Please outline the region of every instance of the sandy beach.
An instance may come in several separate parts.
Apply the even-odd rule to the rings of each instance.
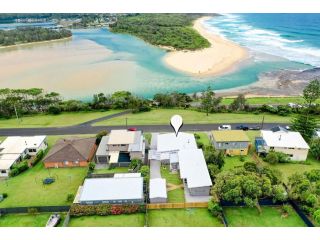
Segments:
[[[243,60],[249,56],[245,48],[241,47],[235,43],[224,38],[220,36],[214,34],[206,30],[202,23],[210,17],[203,17],[196,20],[193,27],[205,38],[211,43],[211,47],[200,50],[194,51],[173,51],[167,54],[164,58],[165,63],[169,66],[179,71],[185,72],[185,73],[197,76],[214,76],[219,75],[234,69],[235,65]]]

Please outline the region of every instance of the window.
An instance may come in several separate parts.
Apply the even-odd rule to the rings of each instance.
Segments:
[[[34,148],[30,149],[29,148],[29,152],[36,152],[36,149],[32,149]]]
[[[6,173],[6,170],[1,170],[1,173],[4,174]]]
[[[289,149],[293,149],[295,148],[289,147]]]

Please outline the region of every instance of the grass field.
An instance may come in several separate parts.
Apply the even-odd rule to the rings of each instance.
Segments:
[[[45,227],[46,224],[51,214],[52,213],[40,213],[36,214],[7,214],[0,217],[0,227]],[[58,226],[62,226],[64,219],[66,215],[65,213],[60,213],[61,217],[61,220]]]
[[[304,222],[300,218],[296,212],[291,208],[290,209],[288,216],[283,216],[281,211],[281,207],[276,207],[262,206],[262,214],[259,214],[256,208],[238,207],[228,207],[224,208],[224,210],[228,223],[230,227],[301,227],[305,226]]]
[[[148,218],[149,226],[154,227],[219,227],[224,226],[218,219],[214,217],[208,212],[207,208],[191,208],[189,209],[172,209],[150,210],[148,212]]]
[[[8,119],[0,119],[0,128],[26,128],[49,127],[58,127],[74,125],[78,124],[98,118],[121,112],[121,110],[109,110],[111,111],[91,112],[82,112],[62,113],[58,115],[39,114],[37,115],[21,117],[19,122],[16,118]]]
[[[192,110],[174,109],[156,109],[149,112],[132,114],[132,113],[127,114],[107,120],[95,123],[94,125],[104,126],[107,125],[126,125],[126,117],[127,119],[128,125],[146,125],[165,124],[169,124],[170,119],[173,115],[177,114],[181,115],[185,124],[189,124],[220,123],[259,123],[262,121],[263,115],[265,116],[265,122],[268,123],[276,122],[283,123],[290,123],[290,117],[285,117],[274,115],[269,114],[261,114],[239,113],[213,113],[208,115],[207,117],[205,113]]]
[[[140,213],[138,214],[123,215],[107,216],[94,216],[76,217],[72,217],[69,223],[69,227],[143,227],[145,222],[145,219],[144,214]]]
[[[178,185],[182,184],[182,182],[180,178],[178,173],[171,173],[169,169],[169,166],[161,166],[161,174],[162,178],[165,178],[167,182],[168,183],[169,183],[173,184]]]
[[[171,203],[180,202],[180,203],[185,201],[184,192],[184,190],[180,188],[178,189],[172,190],[167,192],[168,202]]]
[[[68,193],[76,194],[78,188],[81,184],[87,172],[87,168],[73,168],[45,169],[41,161],[35,167],[31,168],[17,176],[6,180],[0,180],[0,193],[8,193],[8,197],[4,201],[0,203],[0,207],[38,206],[61,205],[70,204],[66,202]],[[65,135],[61,136],[48,136],[49,149],[54,144],[56,140],[62,137],[69,137],[69,135]],[[50,185],[43,185],[41,180],[50,176],[56,178],[56,182]],[[89,135],[76,135],[79,136],[91,136]]]
[[[304,104],[305,102],[303,98],[301,97],[254,97],[252,98],[247,98],[247,103],[250,104],[280,104],[284,105],[289,103]],[[223,104],[229,105],[230,104],[233,102],[234,98],[223,98],[222,103]],[[318,100],[317,103],[320,103],[320,100]]]
[[[207,146],[211,145],[210,139],[209,138],[208,133],[204,132],[196,132],[196,133],[200,138],[197,140],[200,142],[205,146]]]

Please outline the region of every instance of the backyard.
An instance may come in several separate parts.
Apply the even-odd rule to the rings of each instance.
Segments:
[[[303,221],[293,209],[290,205],[288,216],[284,214],[283,215],[281,207],[261,206],[262,211],[261,215],[256,208],[240,207],[225,207],[224,212],[230,227],[304,227],[305,225]]]
[[[117,167],[115,168],[110,168],[112,169],[106,168],[102,168],[98,169],[96,168],[93,173],[98,174],[113,173],[128,173],[128,168],[126,167]]]
[[[123,215],[101,216],[93,216],[73,217],[71,218],[68,226],[71,227],[143,227],[145,223],[145,217],[143,213],[139,213],[135,214]]]
[[[149,112],[139,113],[129,113],[121,116],[95,123],[94,125],[100,126],[111,125],[126,125],[126,120],[129,125],[146,125],[165,124],[169,123],[170,119],[173,115],[177,114],[181,115],[185,124],[194,124],[217,123],[258,123],[262,122],[263,116],[265,117],[264,122],[267,123],[279,122],[280,123],[290,123],[290,117],[284,117],[276,115],[266,114],[237,113],[211,113],[206,117],[206,113],[200,112],[194,110],[174,109],[155,109]]]
[[[19,121],[15,118],[9,119],[0,119],[0,128],[20,128],[55,127],[59,127],[75,125],[98,118],[121,112],[121,110],[108,110],[110,111],[84,112],[79,112],[63,113],[56,115],[44,114],[40,114],[29,116],[21,117]]]
[[[212,216],[206,208],[190,208],[186,209],[172,209],[150,210],[148,212],[148,220],[149,226],[154,227],[220,227],[225,226],[217,218]]]
[[[29,169],[15,177],[0,181],[0,193],[7,193],[8,197],[4,201],[0,203],[0,207],[40,206],[59,205],[68,205],[67,198],[67,194],[76,194],[78,187],[82,184],[87,172],[87,168],[71,168],[45,169],[41,161],[34,167]],[[55,143],[57,139],[64,137],[70,137],[70,135],[65,135],[61,136],[48,136],[49,149]],[[55,182],[50,185],[43,185],[42,180],[48,177],[52,177],[55,178]],[[92,136],[90,135],[76,135],[79,136]]]
[[[45,227],[46,224],[49,218],[52,213],[39,213],[35,214],[7,214],[0,217],[0,227]],[[60,222],[58,226],[62,226],[64,220],[66,215],[65,213],[59,213],[61,217],[61,218]]]

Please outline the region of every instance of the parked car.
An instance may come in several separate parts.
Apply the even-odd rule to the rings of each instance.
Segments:
[[[231,130],[231,125],[220,125],[218,128],[218,130]]]
[[[128,131],[137,131],[137,128],[131,127],[132,128],[128,128]]]
[[[290,126],[285,126],[285,128],[286,130],[290,130]]]
[[[248,130],[260,130],[262,128],[259,126],[253,126],[248,128],[250,129]]]
[[[249,130],[249,127],[245,125],[239,125],[235,127],[237,128],[236,129],[245,131]]]

